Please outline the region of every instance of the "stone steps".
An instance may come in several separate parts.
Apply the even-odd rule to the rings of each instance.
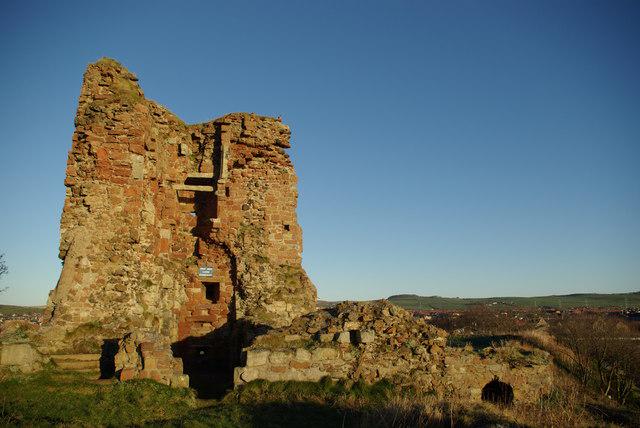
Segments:
[[[100,371],[100,362],[101,354],[69,354],[65,355],[52,355],[50,358],[54,365],[61,370],[70,371],[79,371],[83,372],[96,371]]]

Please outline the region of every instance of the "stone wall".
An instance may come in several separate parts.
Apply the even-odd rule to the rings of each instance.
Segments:
[[[320,310],[294,320],[291,326],[271,331],[254,339],[252,344],[244,350],[246,364],[235,369],[234,384],[239,385],[255,379],[278,380],[307,380],[316,381],[325,376],[337,379],[363,380],[370,383],[383,379],[392,379],[401,385],[415,385],[418,378],[421,389],[429,389],[439,382],[444,372],[444,351],[447,335],[445,331],[428,324],[422,319],[415,319],[411,313],[386,301],[372,303],[352,302],[339,303],[335,308]]]
[[[273,381],[289,380],[306,381],[317,381],[326,376],[335,379],[362,380],[369,383],[385,379],[399,385],[440,394],[456,395],[464,399],[480,400],[482,388],[496,377],[512,386],[516,400],[533,401],[550,390],[553,378],[553,366],[549,354],[515,341],[494,345],[478,351],[469,345],[462,348],[446,347],[447,333],[427,323],[421,318],[414,318],[412,314],[385,301],[369,303],[341,303],[334,308],[322,310],[294,320],[291,326],[271,331],[254,339],[253,343],[244,350],[244,364],[235,369],[234,382],[236,386],[258,379]]]
[[[234,113],[204,124],[187,125],[161,105],[146,99],[135,75],[113,60],[103,59],[88,67],[83,81],[65,179],[67,190],[61,222],[60,256],[64,265],[56,288],[50,293],[39,349],[48,354],[99,351],[104,340],[113,340],[135,331],[155,334],[174,342],[208,335],[221,330],[230,331],[235,320],[279,326],[315,308],[316,291],[301,266],[302,232],[296,218],[297,178],[286,149],[290,146],[290,130],[280,120],[246,113]],[[200,267],[213,267],[213,277],[199,276]]]
[[[172,353],[169,344],[157,337],[151,337],[138,333],[132,333],[119,340],[118,351],[114,357],[115,372],[121,381],[137,378],[144,379],[151,379],[155,381],[176,387],[189,387],[188,375],[183,374],[183,364],[181,359],[172,357]]]
[[[451,348],[447,349],[445,361],[445,386],[450,390],[455,391],[458,396],[464,399],[477,401],[481,399],[482,388],[495,378],[512,386],[515,400],[533,402],[543,394],[549,392],[552,387],[554,374],[551,359],[548,353],[515,341],[495,345],[479,352],[469,348]],[[514,353],[518,358],[513,358]]]

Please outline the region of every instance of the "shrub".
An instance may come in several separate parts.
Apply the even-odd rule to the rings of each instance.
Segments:
[[[633,391],[640,386],[640,343],[636,339],[640,334],[637,328],[629,323],[617,318],[599,315],[584,315],[578,317],[574,316],[565,319],[553,326],[552,330],[559,342],[571,350],[565,353],[569,368],[583,384],[594,388],[604,395],[614,399],[624,405],[632,395]]]

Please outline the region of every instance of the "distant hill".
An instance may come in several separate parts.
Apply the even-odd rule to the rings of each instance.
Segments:
[[[35,306],[37,307],[25,306],[3,305],[0,304],[0,315],[23,314],[28,314],[37,312],[41,312],[44,310],[44,306]]]
[[[387,299],[395,304],[408,309],[437,310],[457,310],[464,309],[477,304],[506,306],[519,307],[544,307],[561,308],[596,307],[640,308],[640,291],[630,293],[605,294],[591,293],[582,293],[562,295],[523,297],[455,298],[435,296],[420,296],[413,294],[401,294],[389,296]],[[318,307],[323,308],[332,306],[339,302],[318,300]]]
[[[631,293],[605,294],[588,293],[529,297],[501,297],[479,298],[452,298],[436,296],[420,296],[412,294],[391,295],[388,299],[395,304],[408,309],[441,309],[448,310],[463,309],[476,304],[494,304],[503,306],[526,307],[544,307],[565,308],[588,307],[617,307],[640,308],[640,292]]]
[[[585,293],[529,297],[500,297],[478,298],[466,298],[431,296],[421,296],[413,294],[401,294],[389,296],[388,300],[397,305],[407,309],[438,310],[453,310],[464,309],[477,304],[494,304],[503,306],[524,307],[546,307],[561,308],[596,307],[640,308],[640,292],[609,294]],[[44,306],[29,307],[24,306],[0,305],[0,315],[15,314],[23,314],[44,311]],[[323,308],[332,306],[339,302],[318,300],[318,307]]]

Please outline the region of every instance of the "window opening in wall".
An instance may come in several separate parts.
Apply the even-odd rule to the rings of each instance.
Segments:
[[[229,187],[225,187],[225,195],[226,197],[230,197],[230,189]]]
[[[286,231],[290,231],[290,225],[288,224],[284,224],[284,230]]]
[[[212,282],[210,283],[206,283],[204,284],[205,290],[205,298],[212,303],[216,303],[219,301],[220,295],[220,283],[216,282]]]

